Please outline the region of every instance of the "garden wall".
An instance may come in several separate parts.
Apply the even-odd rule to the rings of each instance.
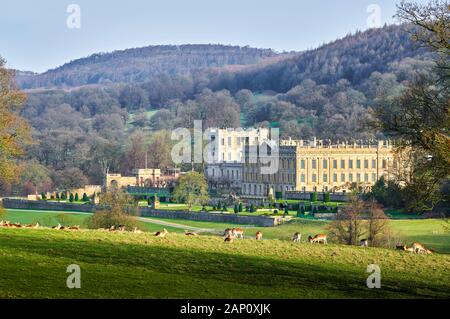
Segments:
[[[66,211],[88,212],[92,212],[95,206],[91,204],[79,204],[69,203],[53,202],[38,200],[30,200],[14,199],[4,198],[2,201],[4,208],[18,209],[35,210],[43,210]]]
[[[142,217],[152,217],[176,219],[181,219],[216,222],[233,223],[245,225],[254,225],[264,227],[272,227],[282,223],[286,220],[280,216],[275,217],[261,216],[246,216],[234,214],[218,213],[197,212],[179,211],[155,210],[144,206],[140,211]]]
[[[284,197],[288,200],[305,200],[309,201],[310,199],[311,193],[309,192],[289,191],[287,191]],[[346,202],[349,201],[348,194],[342,193],[330,193],[330,201],[342,202]],[[318,200],[322,200],[323,198],[323,193],[317,193],[318,195]]]

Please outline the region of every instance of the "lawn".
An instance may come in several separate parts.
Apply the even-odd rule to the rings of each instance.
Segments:
[[[146,233],[141,234],[92,231],[75,232],[38,229],[2,229],[0,231],[0,298],[235,298],[450,298],[449,255],[416,255],[394,250],[328,245],[295,244],[287,241],[269,240],[258,242],[252,239],[237,240],[230,244],[215,236],[187,237],[180,234],[171,233],[165,238],[158,238]],[[368,289],[366,285],[366,267],[371,264],[379,265],[382,273],[381,289]],[[67,274],[66,269],[71,263],[81,266],[81,289],[67,289],[66,284]]]
[[[140,229],[150,232],[158,231],[164,228],[171,232],[183,233],[186,227],[191,227],[211,230],[205,233],[217,235],[226,228],[239,227],[246,228],[246,236],[253,236],[257,230],[261,230],[265,239],[274,239],[289,240],[295,232],[300,232],[303,236],[303,241],[305,241],[308,235],[313,235],[321,233],[327,233],[327,229],[328,221],[322,221],[306,219],[295,219],[292,221],[276,227],[265,228],[224,223],[175,219],[153,218],[143,218],[146,222],[138,221]],[[438,252],[450,254],[450,233],[444,231],[444,221],[437,219],[416,219],[414,220],[391,220],[391,226],[394,237],[398,238],[404,243],[409,245],[413,242],[420,242]],[[39,222],[41,225],[49,227],[60,223],[66,225],[80,225],[85,228],[85,222],[90,214],[73,212],[69,213],[42,211],[7,210],[7,216],[4,218],[14,222],[20,222],[24,224]],[[165,223],[176,224],[177,227],[170,226],[159,223],[157,221]]]

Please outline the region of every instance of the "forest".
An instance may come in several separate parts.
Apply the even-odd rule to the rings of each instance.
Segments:
[[[408,83],[423,74],[427,74],[435,67],[430,53],[410,40],[409,25],[393,25],[352,34],[316,49],[303,52],[278,53],[271,50],[215,45],[157,46],[98,54],[71,62],[42,74],[16,72],[16,82],[29,95],[21,113],[30,123],[33,130],[34,144],[28,147],[27,160],[23,163],[24,169],[19,184],[1,184],[2,193],[24,194],[38,190],[71,188],[89,183],[101,184],[105,172],[129,173],[131,169],[144,165],[145,154],[148,153],[149,166],[163,168],[172,165],[170,158],[170,130],[177,127],[192,127],[194,120],[202,119],[205,127],[228,127],[251,126],[279,127],[283,138],[309,139],[315,137],[337,141],[380,138],[381,133],[368,129],[366,123],[370,120],[373,108],[380,100],[400,95]]]

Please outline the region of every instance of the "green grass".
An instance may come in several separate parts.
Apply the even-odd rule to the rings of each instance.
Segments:
[[[447,273],[450,266],[450,255],[415,255],[393,250],[327,245],[294,244],[286,241],[274,240],[258,242],[252,239],[238,240],[230,244],[224,243],[221,238],[213,236],[194,238],[172,233],[165,238],[157,238],[149,234],[115,233],[96,231],[84,231],[76,232],[39,229],[1,229],[0,230],[0,268],[3,274],[0,283],[0,298],[256,298],[450,298],[450,278]],[[382,273],[381,289],[370,289],[366,288],[367,266],[374,263],[380,265]],[[81,289],[67,289],[66,284],[67,274],[66,269],[69,264],[78,264],[81,268]]]
[[[295,232],[301,232],[305,241],[308,235],[314,235],[320,233],[327,233],[327,229],[328,221],[321,221],[306,219],[296,219],[280,226],[267,228],[256,227],[251,225],[239,225],[227,223],[187,220],[179,219],[150,218],[148,223],[139,221],[138,225],[140,229],[150,232],[155,232],[165,228],[171,232],[183,233],[187,226],[202,229],[210,229],[211,231],[206,233],[216,235],[226,228],[239,227],[247,228],[246,235],[252,237],[257,230],[262,230],[265,239],[274,239],[289,240]],[[432,249],[440,253],[445,253],[450,254],[450,233],[444,231],[444,221],[439,219],[417,219],[415,220],[391,220],[391,226],[394,237],[398,238],[404,243],[409,245],[414,242],[419,242]],[[23,224],[29,224],[38,222],[43,226],[51,227],[59,222],[65,225],[79,225],[85,228],[86,220],[90,214],[73,212],[69,213],[42,211],[14,210],[7,210],[7,214],[4,219],[14,222],[19,222]],[[151,222],[156,221],[177,224],[179,227],[174,227]]]

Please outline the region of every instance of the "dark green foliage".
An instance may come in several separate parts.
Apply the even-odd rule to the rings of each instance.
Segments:
[[[327,203],[330,202],[330,194],[331,193],[327,192],[323,194],[323,202]]]
[[[82,201],[85,202],[89,202],[89,198],[86,193],[83,193]]]
[[[250,207],[250,212],[253,213],[257,211],[257,210],[254,204],[251,204]]]
[[[46,199],[46,195],[43,191],[41,194],[41,198],[42,200],[46,200],[47,198]]]
[[[239,212],[243,212],[243,205],[241,201],[239,204],[238,210]]]
[[[234,213],[237,214],[239,213],[239,207],[236,203],[234,206]]]
[[[289,215],[289,210],[287,206],[284,208],[284,214],[285,216]]]
[[[224,203],[222,207],[222,211],[226,212],[228,209],[226,204]]]
[[[78,193],[75,193],[74,200],[76,202],[80,201],[79,200],[79,196]]]
[[[70,202],[74,202],[74,196],[71,192],[70,194],[69,199]]]
[[[279,212],[278,209],[275,209],[273,212],[274,215],[278,215]]]
[[[310,201],[313,202],[317,202],[318,200],[318,196],[317,192],[314,192],[310,194]]]
[[[60,196],[58,192],[56,192],[56,200],[60,200]]]

